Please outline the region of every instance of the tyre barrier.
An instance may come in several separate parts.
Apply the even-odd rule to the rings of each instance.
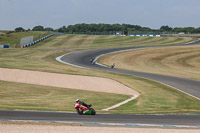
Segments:
[[[49,35],[48,35],[33,42],[28,44],[22,45],[21,48],[23,48],[31,46],[40,42],[46,39],[55,35],[63,35],[65,33],[53,33]]]
[[[0,48],[9,48],[9,45],[0,45]]]
[[[145,35],[141,34],[143,35],[128,35],[130,36],[141,37],[145,36],[150,37],[160,37],[160,35],[148,35],[150,34]]]

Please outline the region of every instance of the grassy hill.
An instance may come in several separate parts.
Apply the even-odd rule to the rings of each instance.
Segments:
[[[111,54],[103,56],[99,61],[103,64],[108,65],[112,64],[112,62],[115,62],[116,66],[114,67],[118,68],[131,70],[143,72],[155,73],[159,74],[175,76],[180,77],[197,80],[200,80],[200,55],[199,50],[200,52],[200,45],[195,45],[197,46],[182,46],[174,47],[156,48],[142,49],[134,51],[129,51]]]
[[[186,37],[131,37],[127,36],[123,37],[119,36],[115,36],[95,35],[77,35],[68,34],[60,36],[55,36],[38,44],[33,46],[32,48],[41,48],[58,49],[56,48],[63,49],[71,49],[75,50],[92,49],[104,48],[121,47],[130,47],[130,46],[134,47],[139,46],[150,46],[155,45],[153,46],[160,45],[171,45],[180,44],[192,41],[197,40],[196,38]]]
[[[8,31],[0,31],[1,35],[0,33],[0,44],[10,44],[10,47],[13,48],[14,48],[14,47],[19,45],[20,41],[21,38],[30,36],[34,36],[34,40],[36,40],[48,34],[47,32],[35,31],[20,32]]]

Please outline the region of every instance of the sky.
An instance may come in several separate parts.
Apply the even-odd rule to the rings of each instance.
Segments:
[[[51,27],[55,29],[65,26],[72,25],[80,23],[92,23],[121,24],[125,23],[126,24],[139,25],[144,27],[148,27],[154,29],[159,29],[162,25],[167,25],[171,27],[200,27],[200,0],[0,0],[0,30],[13,30],[17,27],[22,27],[26,29],[30,28],[31,30],[34,26],[41,25],[47,27]]]

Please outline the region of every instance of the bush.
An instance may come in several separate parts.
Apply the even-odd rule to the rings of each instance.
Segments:
[[[14,30],[17,32],[24,32],[26,30],[21,27],[19,27]]]

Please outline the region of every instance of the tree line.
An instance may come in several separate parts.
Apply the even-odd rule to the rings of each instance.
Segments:
[[[44,28],[44,27],[40,25],[38,26],[33,27],[32,31],[55,31],[53,28],[49,27]],[[18,27],[14,29],[16,30],[14,31],[18,32],[31,31],[31,29],[27,29],[27,30],[22,27]]]
[[[124,24],[102,24],[104,23],[96,24],[89,24],[81,23],[83,24],[78,24],[66,26],[63,26],[57,29],[54,29],[50,27],[46,27],[46,28],[40,25],[38,26],[33,27],[32,30],[33,31],[52,31],[66,33],[85,33],[104,32],[124,32],[122,33],[127,34],[130,32],[134,33],[139,32],[147,32],[162,33],[166,33],[164,32],[171,33],[192,33],[200,33],[200,27],[197,28],[193,27],[177,27],[173,28],[167,25],[162,26],[158,29],[152,29],[148,27],[143,27],[138,25]],[[17,27],[15,30],[16,32],[20,32],[27,31],[25,29],[21,27]],[[31,30],[31,29],[28,29],[28,31]]]

